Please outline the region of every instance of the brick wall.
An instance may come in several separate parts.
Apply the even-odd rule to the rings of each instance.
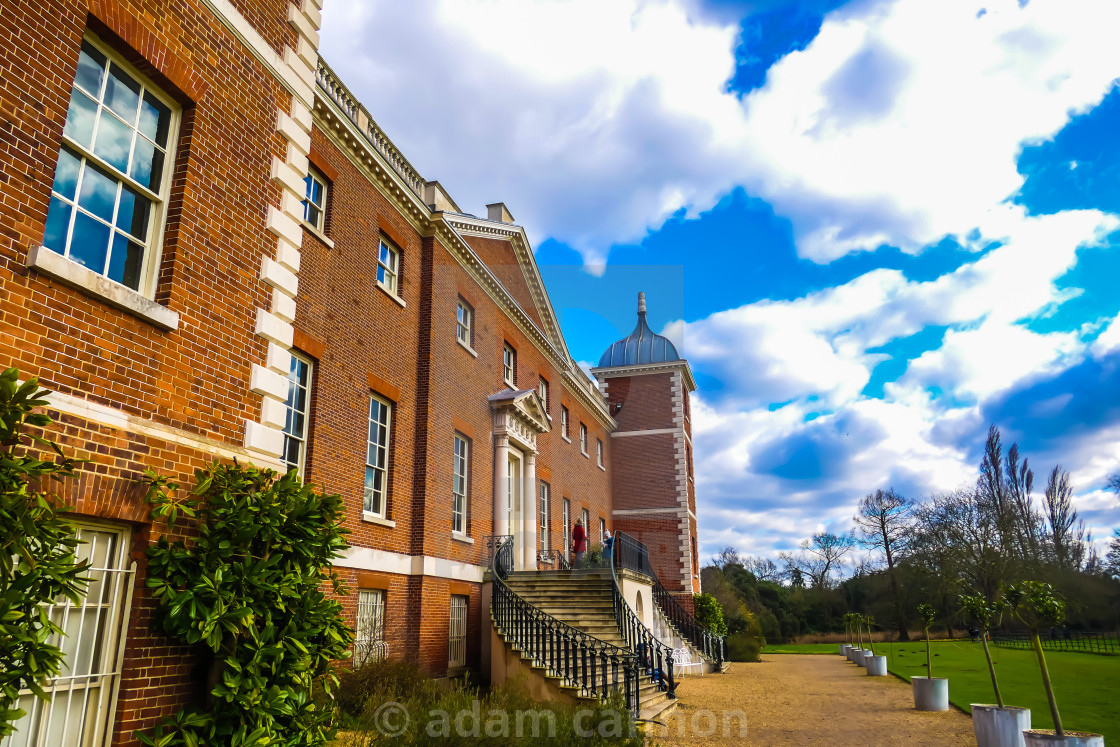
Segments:
[[[135,745],[134,730],[145,729],[197,696],[192,652],[151,632],[153,602],[144,584],[145,548],[166,529],[151,525],[137,478],[148,467],[190,486],[195,470],[215,458],[241,454],[244,422],[259,418],[259,399],[248,396],[250,365],[263,362],[265,343],[253,331],[257,307],[269,308],[270,289],[260,280],[261,257],[271,254],[274,244],[264,227],[268,206],[279,204],[280,192],[269,180],[272,158],[285,156],[284,143],[276,133],[277,110],[290,107],[291,95],[199,0],[91,0],[87,2],[44,1],[6,3],[0,19],[0,233],[0,359],[61,395],[49,434],[70,454],[85,459],[76,479],[61,486],[61,499],[75,507],[76,518],[93,517],[130,525],[138,573],[128,627],[113,744]],[[26,266],[29,252],[43,242],[48,203],[83,34],[89,31],[138,70],[182,109],[173,161],[155,299],[181,315],[178,328],[169,332]],[[295,44],[295,33],[288,23],[288,0],[241,2],[252,26],[278,50]]]

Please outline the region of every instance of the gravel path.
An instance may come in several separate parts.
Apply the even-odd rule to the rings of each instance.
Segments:
[[[785,655],[764,655],[761,664],[735,663],[727,674],[683,677],[678,688],[678,709],[663,728],[652,724],[647,734],[658,745],[909,745],[975,745],[971,717],[955,708],[947,712],[919,712],[914,709],[910,685],[894,676],[871,677],[839,655]],[[733,711],[745,712],[745,718],[733,716]]]

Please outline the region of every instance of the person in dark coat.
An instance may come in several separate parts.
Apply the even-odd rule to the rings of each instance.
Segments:
[[[573,567],[578,568],[582,567],[583,561],[587,548],[587,538],[585,530],[582,523],[582,519],[577,519],[572,532],[572,536],[571,551],[573,555]]]

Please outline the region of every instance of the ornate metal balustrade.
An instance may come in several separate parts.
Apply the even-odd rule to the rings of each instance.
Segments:
[[[640,572],[654,580],[653,593],[654,600],[664,616],[682,638],[715,663],[716,667],[720,668],[726,659],[726,637],[714,634],[679,604],[672,594],[663,585],[652,568],[649,558],[648,548],[642,542],[620,531],[615,536],[612,556],[616,556],[619,567]]]
[[[617,575],[618,561],[616,557],[623,551],[617,534],[609,555],[612,578],[613,606],[615,617],[620,633],[630,649],[637,655],[641,671],[651,679],[670,698],[675,698],[675,681],[672,649],[659,641],[637,616],[626,601],[619,586]]]
[[[352,93],[345,86],[334,72],[320,57],[317,65],[316,80],[318,86],[330,100],[334,102],[342,112],[356,127],[370,144],[385,160],[395,173],[397,173],[413,193],[421,198],[426,182],[386,135]]]
[[[540,553],[538,560],[540,564],[552,566],[558,570],[570,570],[571,566],[560,550],[551,550]]]
[[[628,708],[637,719],[639,712],[639,657],[631,652],[595,638],[545,613],[520,597],[505,582],[513,568],[513,537],[508,534],[487,537],[487,547],[491,554],[491,568],[494,578],[492,587],[491,610],[494,620],[508,641],[538,666],[543,666],[550,675],[560,678],[565,684],[579,688],[581,696],[602,697],[611,692],[621,693]]]

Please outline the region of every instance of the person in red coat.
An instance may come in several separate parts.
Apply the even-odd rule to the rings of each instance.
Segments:
[[[573,554],[573,567],[578,568],[582,567],[583,559],[587,549],[587,538],[585,530],[582,523],[582,519],[577,519],[572,532],[571,550]]]

